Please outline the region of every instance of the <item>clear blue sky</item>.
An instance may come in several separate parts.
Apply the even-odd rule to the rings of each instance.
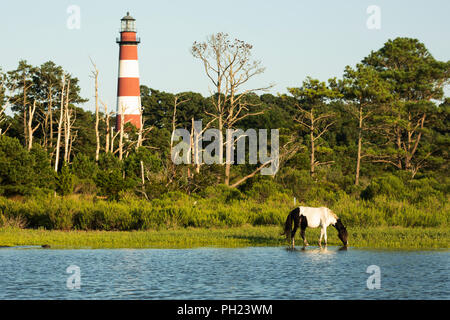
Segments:
[[[345,65],[355,65],[372,50],[377,50],[388,40],[399,36],[414,37],[423,41],[435,58],[446,61],[450,59],[450,18],[450,0],[413,1],[409,0],[384,1],[346,0],[311,1],[285,0],[274,1],[240,0],[142,1],[118,0],[59,0],[33,1],[15,0],[0,2],[2,39],[0,66],[5,71],[14,69],[21,58],[34,65],[39,65],[45,61],[52,60],[80,79],[83,97],[91,99],[84,107],[93,111],[94,82],[90,77],[91,66],[89,56],[95,61],[100,71],[100,94],[115,110],[118,63],[118,46],[115,42],[120,26],[120,19],[129,11],[137,20],[138,35],[142,41],[139,48],[141,83],[159,90],[172,92],[193,91],[208,95],[210,86],[203,72],[201,64],[191,56],[189,49],[194,41],[202,41],[210,34],[222,31],[254,45],[253,54],[266,68],[265,73],[254,79],[251,85],[257,87],[275,83],[272,93],[286,93],[286,87],[300,86],[307,75],[324,80],[333,77],[341,77]],[[381,9],[381,30],[370,30],[365,26],[369,16],[366,12],[368,5],[378,5]],[[71,4],[81,8],[81,30],[70,30],[65,26],[69,15],[66,11]]]

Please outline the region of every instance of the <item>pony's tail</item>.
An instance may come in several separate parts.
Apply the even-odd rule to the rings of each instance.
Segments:
[[[292,233],[293,229],[292,228],[293,220],[294,216],[297,211],[299,212],[299,208],[296,208],[289,213],[286,220],[284,228],[284,232],[280,235],[285,235],[287,240],[290,241],[291,241]]]
[[[292,225],[292,212],[288,214],[285,224],[284,228],[284,232],[280,235],[285,235],[286,238],[289,242],[290,240],[291,235],[292,229],[291,231]]]

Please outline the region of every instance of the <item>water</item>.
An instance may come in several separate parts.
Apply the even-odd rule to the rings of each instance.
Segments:
[[[48,250],[33,248],[0,249],[0,299],[450,299],[449,272],[450,251],[389,251],[354,249],[350,248],[346,251],[333,247],[323,250],[311,246],[305,250],[290,251],[283,247],[263,248],[219,249],[212,248],[177,250],[173,249],[125,250]],[[379,265],[381,273],[381,289],[367,289],[367,280],[370,274],[365,271],[369,265]],[[66,286],[69,275],[65,270],[72,265],[78,266],[81,271],[81,288],[71,290]]]

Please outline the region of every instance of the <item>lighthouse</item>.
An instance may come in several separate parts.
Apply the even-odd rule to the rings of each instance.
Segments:
[[[129,122],[140,130],[142,123],[141,119],[142,115],[141,110],[140,85],[139,73],[138,54],[138,45],[141,39],[137,38],[136,21],[127,11],[127,15],[121,19],[120,38],[116,38],[120,48],[119,59],[118,84],[117,115],[116,130],[120,130],[122,120],[125,124]]]

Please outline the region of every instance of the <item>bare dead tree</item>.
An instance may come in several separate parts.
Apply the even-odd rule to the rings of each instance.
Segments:
[[[110,149],[111,147],[110,151],[113,155],[114,154],[118,151],[114,151],[114,144],[115,140],[120,133],[120,130],[115,133],[113,132],[115,131],[111,130],[111,140]]]
[[[48,90],[49,90],[48,98],[49,100],[48,111],[49,125],[50,132],[49,135],[49,140],[50,148],[54,147],[53,146],[53,134],[54,136],[53,129],[53,93],[52,95],[53,88],[51,84]]]
[[[45,116],[43,118],[42,129],[43,136],[43,140],[44,140],[42,144],[45,149],[49,148],[48,147],[52,148],[53,146],[53,134],[54,136],[53,129],[53,92],[54,84],[50,79],[49,82],[47,89],[47,102],[48,100],[47,112],[45,112]]]
[[[67,163],[71,162],[70,161],[70,144],[72,140],[72,126],[75,120],[72,120],[72,116],[73,112],[74,111],[69,108],[69,90],[67,90],[65,105],[64,127],[64,138],[65,142],[64,155],[64,161]],[[69,84],[70,86],[70,81]]]
[[[298,117],[294,117],[294,121],[299,123],[309,131],[310,141],[311,146],[310,151],[310,172],[311,176],[314,176],[316,167],[321,165],[325,165],[333,163],[334,161],[321,162],[316,160],[315,153],[320,144],[316,144],[316,142],[322,135],[326,133],[329,129],[336,121],[330,120],[336,115],[333,112],[323,113],[319,115],[314,115],[315,108],[311,108],[310,110],[304,110],[301,106],[297,104],[297,107],[302,114]]]
[[[71,154],[73,149],[73,142],[77,139],[78,135],[78,131],[74,131],[72,135],[71,133],[70,140],[68,156],[68,160],[69,158],[68,163],[71,158]]]
[[[33,121],[36,109],[36,101],[34,101],[33,104],[33,106],[29,106],[28,109],[28,119],[27,126],[28,140],[27,138],[28,144],[28,150],[31,150],[32,148],[34,132],[39,128],[40,124],[38,122],[37,126],[33,128]]]
[[[120,122],[120,127],[119,146],[118,151],[119,149],[119,159],[122,160],[123,160],[123,149],[124,131],[124,107],[122,104],[120,112],[121,121]]]
[[[154,126],[144,128],[145,120],[143,116],[141,116],[141,126],[138,133],[138,139],[136,143],[136,150],[141,147],[144,146],[144,141],[148,140],[148,135],[154,128]]]
[[[202,61],[205,73],[214,86],[214,90],[211,94],[212,100],[214,107],[214,113],[205,112],[218,122],[218,129],[222,132],[226,129],[232,129],[237,122],[247,117],[262,114],[264,111],[256,112],[251,112],[249,108],[251,105],[245,98],[248,94],[269,89],[272,85],[266,87],[253,89],[242,89],[251,78],[264,72],[265,68],[262,67],[260,62],[251,59],[251,51],[253,46],[243,41],[237,39],[230,41],[228,35],[224,33],[217,33],[208,37],[206,42],[194,42],[191,51],[194,57]],[[230,175],[231,159],[226,159],[225,168],[225,184],[229,185],[230,181]],[[229,155],[232,147],[231,141],[226,141],[227,154]],[[223,149],[220,147],[219,156],[219,161],[223,164]],[[222,134],[219,138],[221,146],[223,144]]]
[[[144,121],[142,111],[142,107],[140,110],[140,127],[138,133],[138,140],[136,146],[136,150],[140,147],[141,147],[143,143],[144,125]]]
[[[96,135],[96,154],[95,158],[98,163],[99,158],[100,148],[100,143],[99,122],[99,103],[98,84],[98,80],[99,72],[95,64],[91,58],[91,63],[94,69],[92,72],[92,76],[95,80],[95,97],[96,117],[95,129]]]
[[[191,99],[187,99],[181,100],[183,98],[184,94],[180,94],[182,95],[175,95],[174,98],[173,106],[172,121],[172,136],[170,140],[170,154],[172,154],[173,146],[173,140],[174,136],[173,136],[177,127],[177,118],[176,118],[178,106],[189,101]],[[176,174],[175,166],[171,159],[169,154],[168,164],[169,162],[168,175],[169,173],[168,184],[172,182]],[[191,143],[191,149],[192,147],[192,141]],[[192,134],[191,136],[191,141],[192,139]],[[193,131],[193,127],[192,125],[192,129]],[[190,173],[187,174],[190,175]]]
[[[108,112],[108,108],[107,104],[100,100],[100,103],[103,105],[104,109],[104,119],[106,127],[105,138],[105,151],[106,153],[110,152],[110,148],[111,132],[110,120],[112,115],[114,114],[113,112],[109,113]]]
[[[207,125],[201,129],[203,130],[197,131],[194,124],[194,118],[191,119],[193,129],[191,135],[192,162],[195,164],[195,170],[197,174],[200,173],[200,168],[201,170],[202,163],[199,156],[201,151],[202,152],[203,152],[202,143],[202,137],[205,132],[212,124],[212,123],[216,121],[214,118],[206,124]]]
[[[27,91],[32,85],[32,83],[27,86],[26,84],[27,80],[26,81],[26,76],[24,73],[23,80],[23,114],[24,118],[23,120],[24,128],[25,144],[29,144],[28,140],[29,138],[28,128],[27,121],[27,111],[26,113],[28,103],[27,100]]]
[[[60,151],[61,138],[62,134],[62,129],[64,117],[64,98],[65,92],[66,76],[64,73],[62,81],[61,97],[60,114],[58,125],[57,141],[56,145],[55,166],[55,172],[57,172],[59,163]],[[70,78],[68,81],[67,87],[68,85],[67,91],[69,91],[70,85]]]

